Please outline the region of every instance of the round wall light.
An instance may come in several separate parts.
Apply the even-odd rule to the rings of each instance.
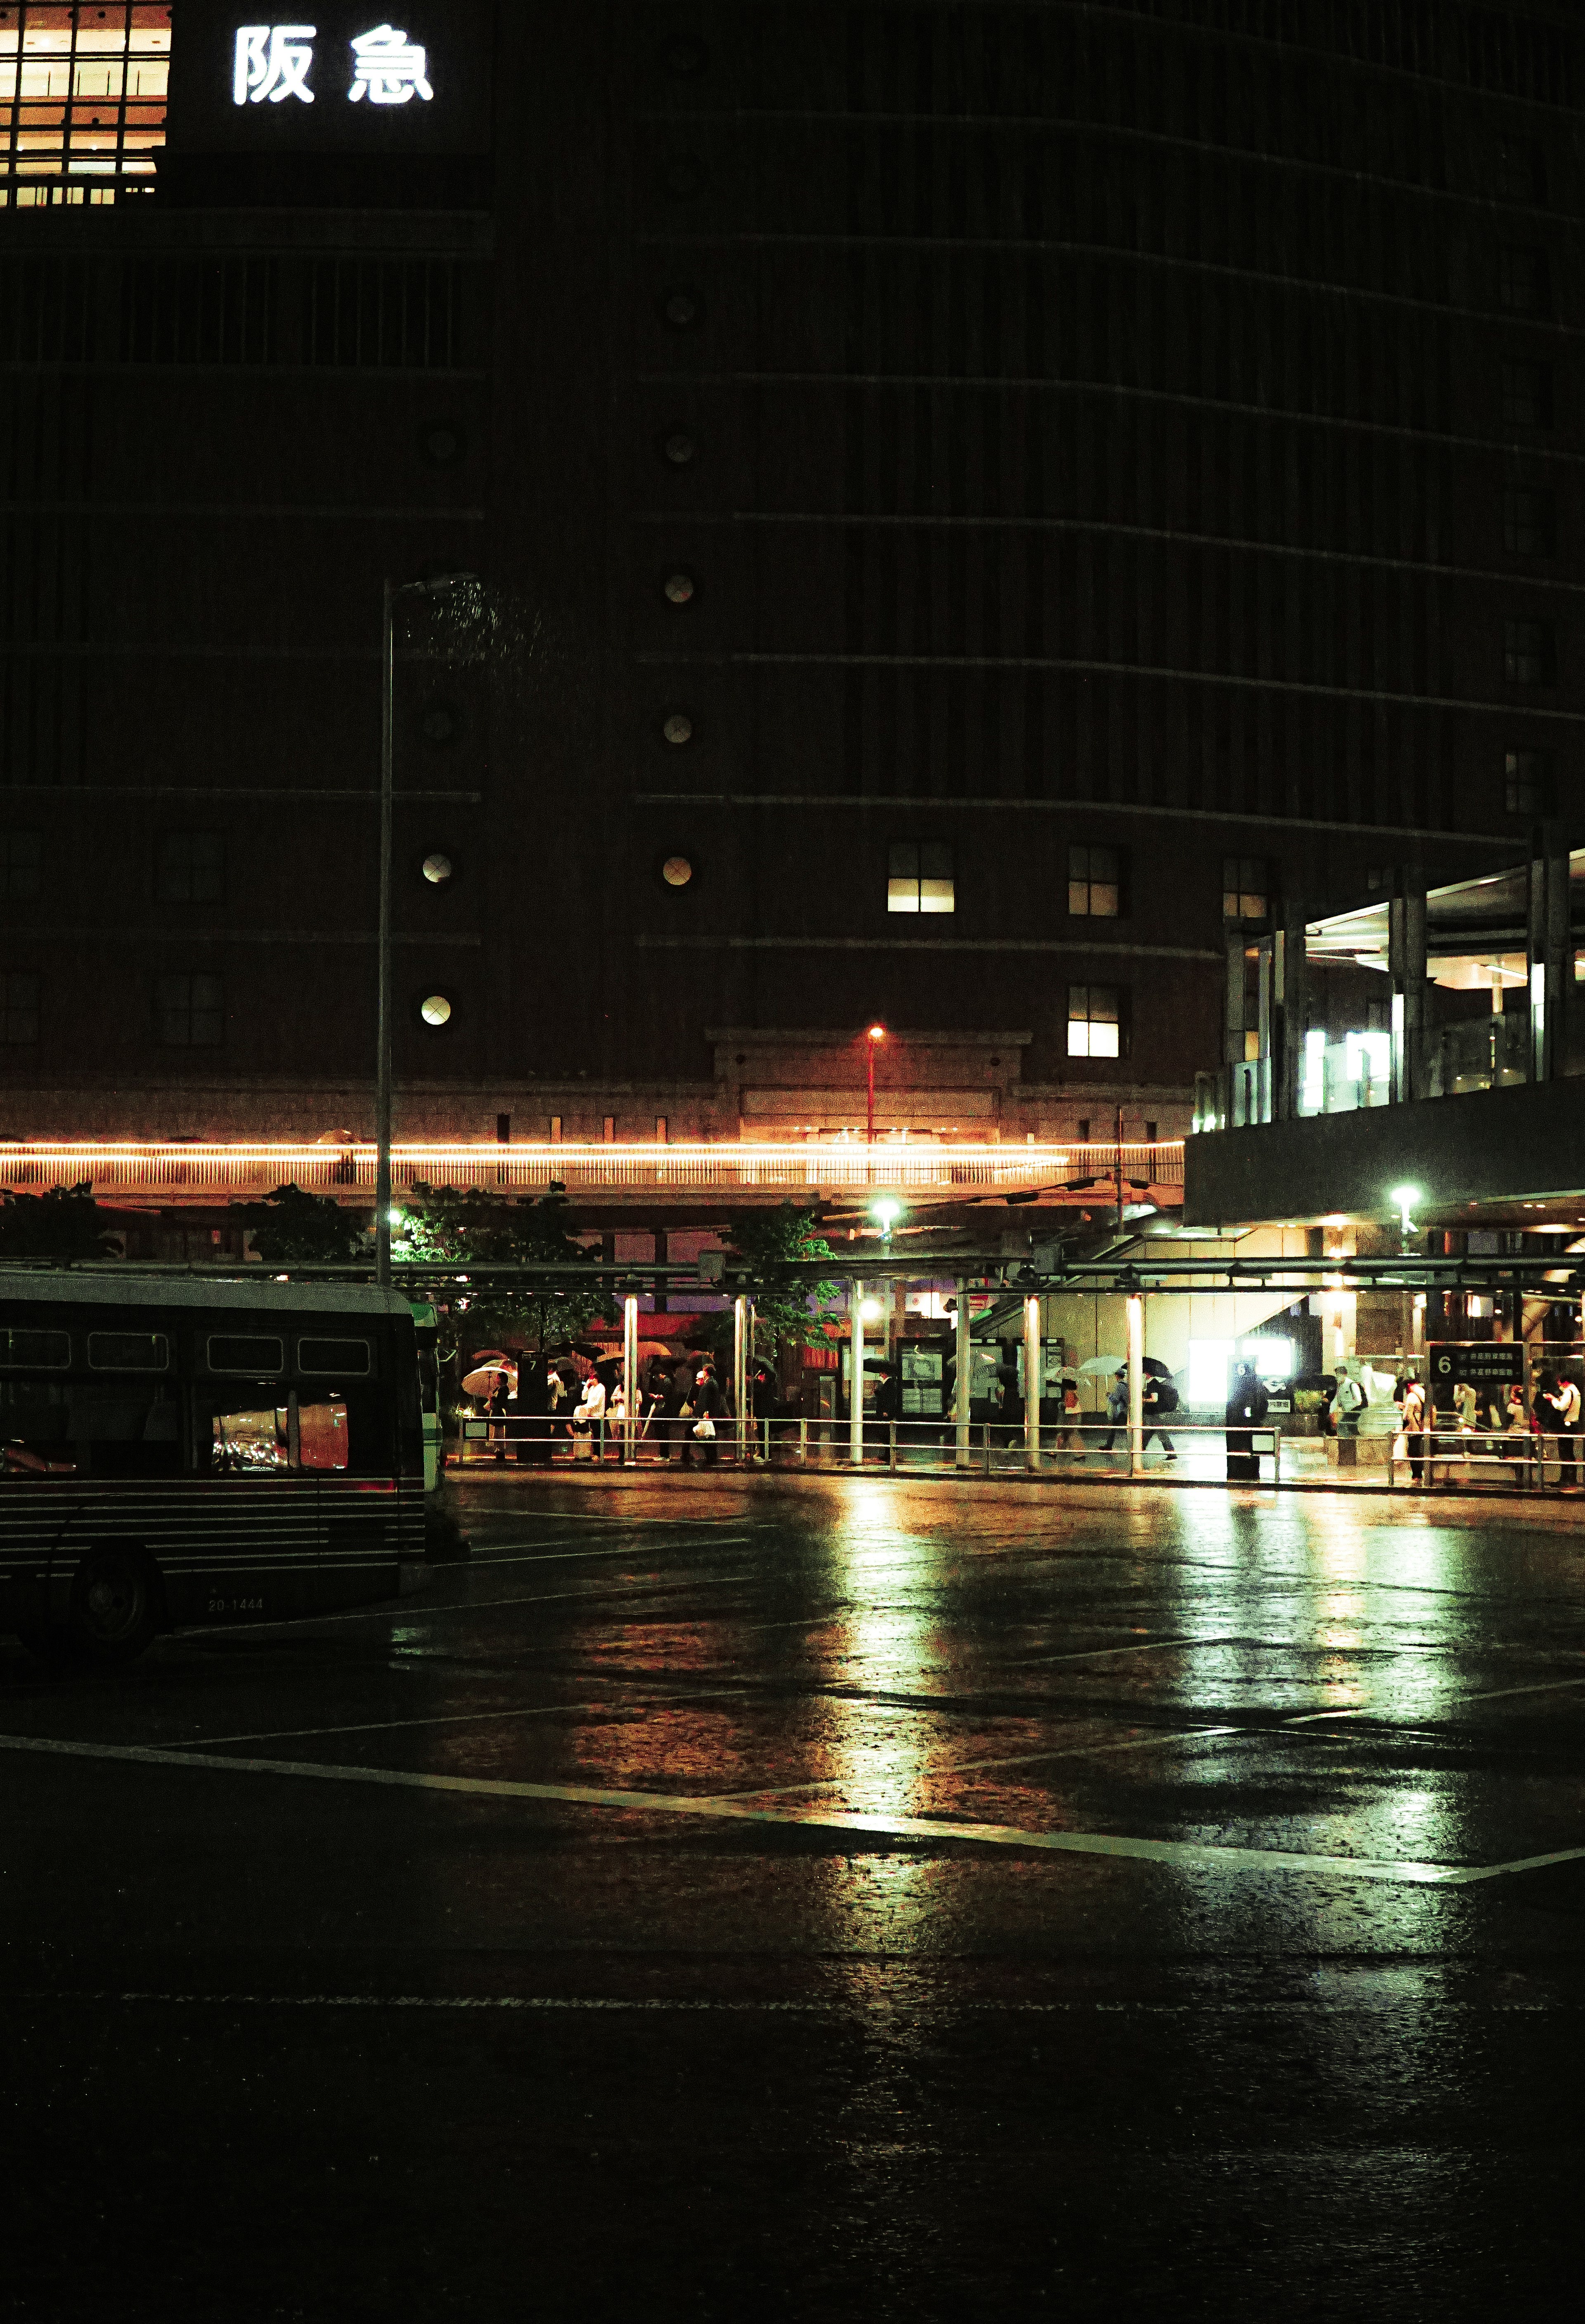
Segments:
[[[665,719],[662,730],[665,738],[669,744],[679,746],[687,743],[692,738],[694,731],[691,718],[684,713],[673,713]]]
[[[424,1024],[433,1029],[439,1029],[449,1022],[453,1012],[451,1001],[443,994],[434,993],[425,998],[420,1005],[419,1014]]]
[[[682,570],[669,575],[664,585],[664,595],[670,603],[679,605],[688,604],[695,593],[695,583],[691,575]]]
[[[426,855],[421,865],[422,874],[426,881],[439,888],[449,882],[454,874],[454,866],[450,858],[443,853],[434,852]]]
[[[667,858],[662,866],[662,877],[666,883],[672,888],[682,888],[688,884],[693,876],[693,867],[689,859],[680,854],[675,854]]]

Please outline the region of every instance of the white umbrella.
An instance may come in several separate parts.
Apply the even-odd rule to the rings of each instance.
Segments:
[[[518,1383],[517,1365],[502,1360],[478,1366],[461,1379],[460,1386],[462,1392],[477,1397],[488,1397],[493,1394],[499,1381],[504,1378],[511,1393],[515,1394]]]
[[[1102,1374],[1112,1375],[1126,1367],[1127,1359],[1123,1356],[1101,1355],[1085,1360],[1079,1367],[1080,1376],[1091,1376]]]

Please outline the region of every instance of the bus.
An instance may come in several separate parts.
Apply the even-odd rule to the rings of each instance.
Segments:
[[[36,1651],[111,1664],[132,1659],[164,1628],[288,1618],[401,1595],[419,1582],[425,1554],[425,1444],[415,1313],[400,1294],[364,1286],[97,1275],[0,1267],[0,1620]]]

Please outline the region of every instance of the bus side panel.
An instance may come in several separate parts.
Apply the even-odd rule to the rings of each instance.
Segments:
[[[8,1480],[0,1498],[0,1572],[35,1575],[47,1584],[51,1614],[64,1618],[72,1578],[88,1551],[106,1545],[142,1549],[154,1559],[163,1582],[167,1615],[173,1623],[286,1617],[309,1609],[318,1555],[317,1496],[309,1480],[188,1477],[165,1480]]]
[[[416,1569],[422,1568],[425,1535],[424,1493],[421,1476],[384,1479],[327,1476],[319,1480],[322,1544],[316,1601],[323,1608],[345,1607],[401,1593]]]

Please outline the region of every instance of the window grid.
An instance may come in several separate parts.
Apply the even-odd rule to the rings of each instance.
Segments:
[[[28,899],[40,894],[42,849],[41,835],[36,832],[13,831],[0,834],[0,894],[10,899]]]
[[[212,973],[161,975],[156,982],[156,1011],[158,1036],[163,1047],[218,1046],[224,1039],[224,996],[221,978]]]
[[[1553,628],[1549,622],[1524,620],[1509,620],[1505,622],[1504,674],[1507,683],[1526,687],[1550,687],[1555,683],[1555,644]]]
[[[1555,795],[1552,753],[1535,750],[1515,750],[1505,753],[1505,805],[1508,813],[1531,816],[1544,816],[1553,814]]]
[[[1122,894],[1120,851],[1110,847],[1092,845],[1072,845],[1068,851],[1068,912],[1070,916],[1115,918],[1120,916]]]
[[[888,913],[939,914],[955,912],[955,888],[951,848],[943,843],[895,842],[889,846]]]
[[[1270,895],[1269,864],[1267,859],[1235,855],[1223,858],[1222,914],[1226,921],[1264,921],[1268,916]]]
[[[1503,493],[1504,546],[1507,553],[1547,558],[1555,555],[1556,540],[1555,499],[1551,492],[1534,489],[1507,488]]]
[[[62,201],[113,202],[122,193],[151,191],[164,139],[171,10],[170,5],[41,5],[41,0],[15,0],[0,7],[0,205],[34,206]]]
[[[1553,423],[1552,369],[1548,364],[1505,360],[1502,368],[1502,402],[1505,425],[1549,429]]]
[[[1537,249],[1508,247],[1502,250],[1499,258],[1499,293],[1502,309],[1516,314],[1543,315],[1549,311],[1550,300],[1546,254]]]
[[[161,902],[217,902],[224,899],[224,836],[211,832],[171,832],[161,836],[156,870],[156,897]]]
[[[0,1042],[6,1046],[23,1046],[35,1044],[40,1037],[39,978],[32,973],[0,974]]]
[[[1115,1059],[1121,1056],[1121,996],[1118,987],[1091,984],[1073,985],[1068,990],[1067,1054],[1070,1057],[1097,1057]]]

